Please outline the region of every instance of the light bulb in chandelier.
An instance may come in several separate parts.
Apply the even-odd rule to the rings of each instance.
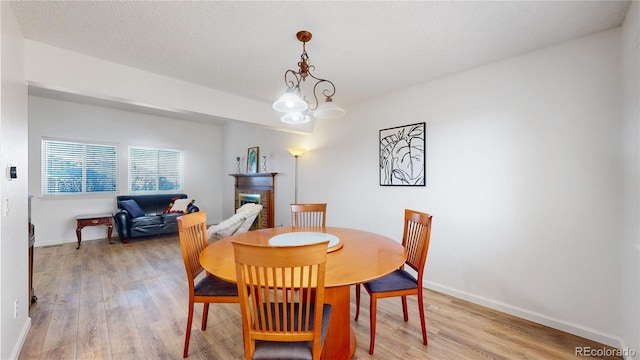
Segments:
[[[287,91],[272,105],[273,109],[280,112],[301,112],[307,110],[308,106],[308,103],[302,99],[292,91]]]
[[[294,124],[301,124],[310,122],[310,117],[305,113],[307,112],[289,112],[280,118],[283,123]]]
[[[328,97],[325,102],[318,107],[313,113],[314,117],[321,119],[334,118],[342,116],[345,114],[345,110],[340,107],[334,103],[330,97]]]

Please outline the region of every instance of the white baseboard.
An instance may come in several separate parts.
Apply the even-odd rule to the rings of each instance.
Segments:
[[[11,355],[10,359],[18,359],[23,346],[25,342],[31,326],[31,318],[27,316],[27,320],[24,325],[19,335],[18,341],[16,343]]]
[[[625,349],[620,338],[611,334],[606,334],[590,328],[560,320],[543,314],[524,309],[472,294],[431,282],[425,281],[426,288],[459,298],[464,300],[515,316],[540,324],[604,344],[621,349]]]
[[[34,247],[38,248],[39,247],[44,247],[51,246],[60,245],[68,243],[76,243],[77,245],[77,240],[70,241],[68,240],[63,240],[55,241],[57,240],[51,241],[41,241],[37,239],[34,245]]]
[[[630,349],[624,340],[625,339],[621,339],[619,349],[623,350],[623,356],[624,360],[632,360],[639,359],[640,352],[639,354],[637,349]]]
[[[36,241],[34,245],[35,248],[42,247],[53,246],[71,243],[77,244],[77,239],[55,240],[51,241],[41,240],[36,236]],[[112,239],[112,243],[121,243],[120,239],[117,234],[113,234]],[[102,240],[107,241],[106,237],[102,238],[88,239],[82,239],[82,243],[89,241]]]

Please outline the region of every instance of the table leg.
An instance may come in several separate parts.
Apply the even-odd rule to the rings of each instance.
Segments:
[[[107,224],[108,230],[108,238],[109,244],[112,244],[112,237],[113,225],[109,224],[108,226]]]
[[[81,233],[82,227],[77,227],[76,229],[76,233],[78,245],[76,249],[78,249],[80,248],[81,240]]]
[[[350,320],[350,286],[341,286],[339,287],[329,287],[325,288],[325,302],[332,305],[332,311],[329,328],[325,345],[325,359],[351,359],[355,353],[356,343],[355,332],[351,329]]]

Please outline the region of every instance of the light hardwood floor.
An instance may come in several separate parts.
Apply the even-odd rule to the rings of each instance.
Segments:
[[[38,302],[31,307],[32,326],[18,359],[180,359],[182,355],[188,299],[185,272],[177,236],[164,237],[136,240],[126,245],[116,242],[110,246],[106,240],[85,241],[77,251],[74,243],[35,248],[34,284]],[[587,346],[600,350],[603,345],[429,290],[424,289],[429,346],[422,346],[416,298],[409,298],[409,322],[403,322],[400,299],[379,300],[376,347],[374,356],[368,355],[369,335],[369,296],[363,291],[360,321],[350,321],[358,339],[355,359],[575,359],[575,348]],[[211,304],[207,331],[200,331],[202,305],[196,304],[189,354],[189,359],[242,359],[243,351],[239,309],[237,304]],[[351,314],[356,313],[353,293]]]

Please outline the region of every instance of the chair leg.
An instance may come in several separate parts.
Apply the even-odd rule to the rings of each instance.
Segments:
[[[423,293],[421,289],[419,289],[418,294],[418,298],[419,314],[421,323],[423,342],[424,345],[428,345],[428,341],[427,336],[425,318],[424,310],[423,297]]]
[[[360,308],[360,300],[361,290],[361,286],[360,284],[356,284],[355,286],[356,302],[356,308],[355,321],[359,321],[358,320]]]
[[[377,297],[373,294],[371,294],[370,299],[370,345],[369,354],[373,355],[374,351],[375,340],[376,328],[377,303]]]
[[[190,338],[192,321],[193,319],[194,303],[190,301],[189,305],[188,316],[186,331],[185,337],[185,341],[183,354],[183,358],[186,358],[188,355],[188,353]]]
[[[407,301],[407,297],[405,296],[401,296],[403,312],[404,322],[408,321],[408,314]]]
[[[203,306],[203,313],[201,326],[201,330],[206,330],[207,323],[208,317],[209,303],[204,303]]]

